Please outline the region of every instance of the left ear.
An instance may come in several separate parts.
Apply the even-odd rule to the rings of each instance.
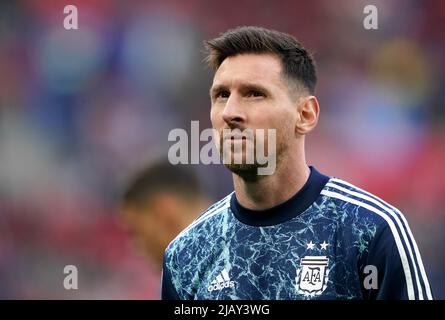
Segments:
[[[320,109],[316,96],[306,96],[300,98],[298,104],[298,115],[295,130],[299,135],[304,135],[308,133],[313,130],[316,125],[318,121]]]

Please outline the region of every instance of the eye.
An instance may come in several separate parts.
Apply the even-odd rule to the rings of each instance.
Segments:
[[[215,97],[216,99],[221,98],[228,98],[230,94],[228,91],[222,90],[223,91],[219,91],[215,93]]]
[[[247,97],[265,97],[265,94],[263,92],[256,90],[252,90],[247,93]]]

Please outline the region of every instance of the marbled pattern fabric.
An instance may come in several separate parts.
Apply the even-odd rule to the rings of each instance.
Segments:
[[[194,226],[180,234],[168,247],[165,254],[164,271],[179,299],[253,299],[258,300],[283,299],[287,300],[314,299],[363,299],[365,295],[363,285],[363,269],[368,261],[370,244],[378,238],[380,233],[390,234],[388,239],[393,239],[391,233],[387,231],[387,222],[382,217],[360,205],[326,195],[326,191],[347,194],[329,186],[329,182],[315,201],[305,211],[286,222],[270,226],[253,226],[245,224],[238,220],[229,205],[233,194],[215,205],[199,218]],[[383,251],[397,257],[398,253],[390,243],[391,250]],[[396,284],[405,288],[403,271],[399,271],[402,283]],[[402,270],[399,257],[397,264],[393,264],[393,268]],[[381,274],[378,285],[383,285]],[[224,278],[223,270],[230,279]]]

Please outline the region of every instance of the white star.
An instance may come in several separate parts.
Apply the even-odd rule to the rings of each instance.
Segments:
[[[324,243],[320,244],[322,250],[326,250],[328,245],[330,245],[324,241],[322,242]]]
[[[308,243],[307,244],[307,249],[314,249],[315,245],[316,244],[312,243],[312,241]]]

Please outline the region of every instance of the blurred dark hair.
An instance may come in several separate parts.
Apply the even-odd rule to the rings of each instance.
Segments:
[[[136,173],[129,181],[124,190],[121,201],[124,206],[136,207],[145,205],[155,194],[165,192],[174,194],[188,200],[195,199],[201,195],[201,192],[198,178],[194,170],[188,166],[180,165],[172,165],[166,160],[158,162],[143,169]]]
[[[204,42],[207,53],[206,61],[215,72],[227,57],[248,53],[254,53],[258,54],[267,53],[271,53],[277,55],[280,59],[282,63],[284,77],[289,80],[293,80],[302,85],[308,90],[310,94],[315,94],[316,80],[317,82],[315,64],[312,57],[294,37],[288,34],[260,27],[250,26],[244,26],[229,30],[214,39],[210,40]]]

